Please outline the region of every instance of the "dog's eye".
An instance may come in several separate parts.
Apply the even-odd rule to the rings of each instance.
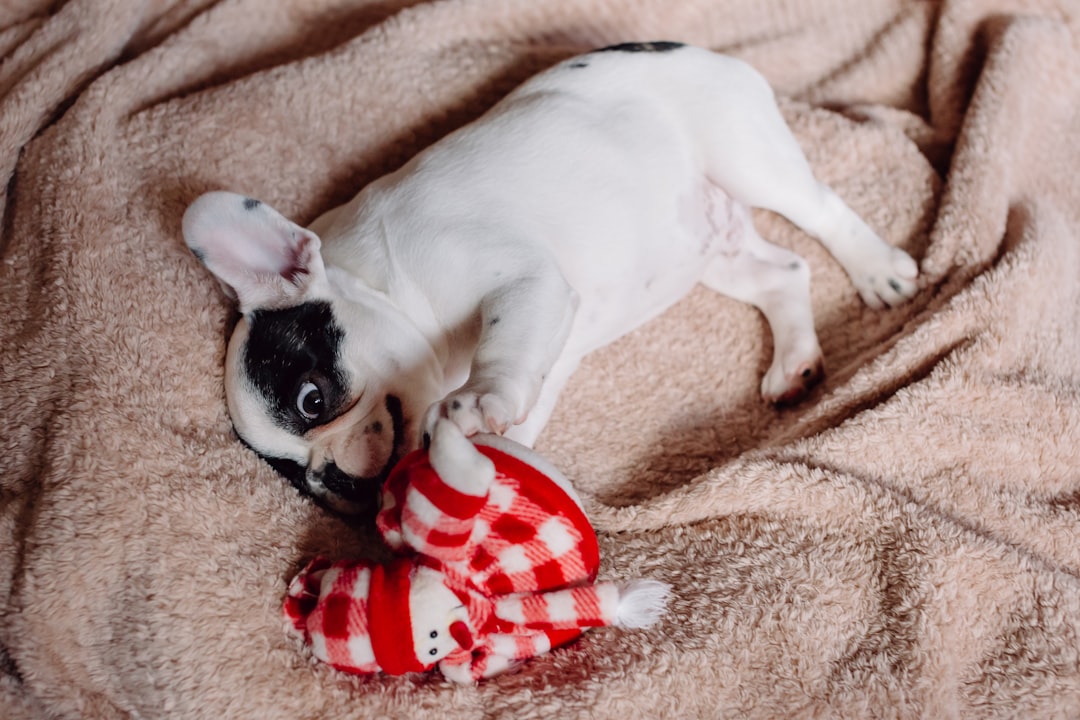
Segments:
[[[315,420],[319,418],[324,409],[324,402],[322,394],[320,390],[315,383],[309,381],[302,384],[299,389],[297,397],[297,409],[303,417],[309,420]]]

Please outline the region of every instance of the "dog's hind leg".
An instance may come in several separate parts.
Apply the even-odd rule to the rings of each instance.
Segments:
[[[710,72],[723,79],[713,100],[694,98],[692,124],[704,155],[706,177],[733,198],[749,206],[766,209],[781,214],[822,243],[844,268],[865,303],[874,308],[899,304],[915,294],[918,266],[907,253],[884,242],[833,190],[815,178],[806,158],[779,111],[771,87],[750,66],[731,58],[715,56],[708,68],[697,66],[697,72]]]
[[[706,287],[756,307],[762,312],[771,330],[774,345],[772,362],[761,383],[761,394],[768,402],[787,403],[800,399],[823,375],[823,360],[814,326],[809,287],[810,275],[807,263],[797,254],[768,242],[760,237],[753,226],[749,211],[744,205],[725,199],[729,251],[715,254],[706,268],[701,281]]]

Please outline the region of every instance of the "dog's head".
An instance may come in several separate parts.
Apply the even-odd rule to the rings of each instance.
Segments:
[[[300,488],[340,512],[359,512],[368,506],[393,463],[418,444],[417,430],[427,406],[439,398],[442,377],[431,347],[410,322],[382,295],[343,273],[324,268],[318,235],[293,223],[263,203],[231,193],[215,192],[200,196],[184,213],[183,232],[187,245],[238,302],[241,315],[228,345],[225,372],[226,401],[239,437]]]

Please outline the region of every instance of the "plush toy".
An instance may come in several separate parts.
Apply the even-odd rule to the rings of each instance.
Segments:
[[[445,678],[468,684],[498,673],[578,637],[584,628],[612,625],[634,628],[653,625],[663,613],[670,586],[652,580],[595,583],[600,557],[595,533],[567,479],[534,452],[497,436],[482,436],[469,441],[447,420],[435,427],[429,451],[412,452],[395,467],[384,486],[376,526],[395,555],[389,563],[313,560],[290,583],[285,605],[286,616],[309,644],[315,657],[339,669],[357,673],[383,672],[397,675],[439,667]]]

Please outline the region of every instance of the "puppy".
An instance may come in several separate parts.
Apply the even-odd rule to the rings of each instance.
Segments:
[[[229,409],[239,437],[306,491],[337,511],[352,512],[363,506],[401,454],[420,445],[438,418],[449,418],[467,434],[494,431],[530,446],[546,423],[560,391],[583,357],[664,311],[699,284],[760,308],[774,336],[774,358],[760,385],[766,402],[796,401],[822,375],[822,357],[811,314],[808,265],[800,256],[762,240],[751,223],[750,206],[777,212],[823,243],[848,274],[863,300],[872,307],[892,306],[914,295],[918,270],[910,255],[885,243],[832,190],[815,179],[764,78],[739,60],[676,42],[617,45],[568,60],[524,83],[480,119],[443,139],[304,229],[255,199],[216,191],[197,198],[184,215],[182,228],[188,246],[236,299],[242,314],[227,349],[226,388]]]

